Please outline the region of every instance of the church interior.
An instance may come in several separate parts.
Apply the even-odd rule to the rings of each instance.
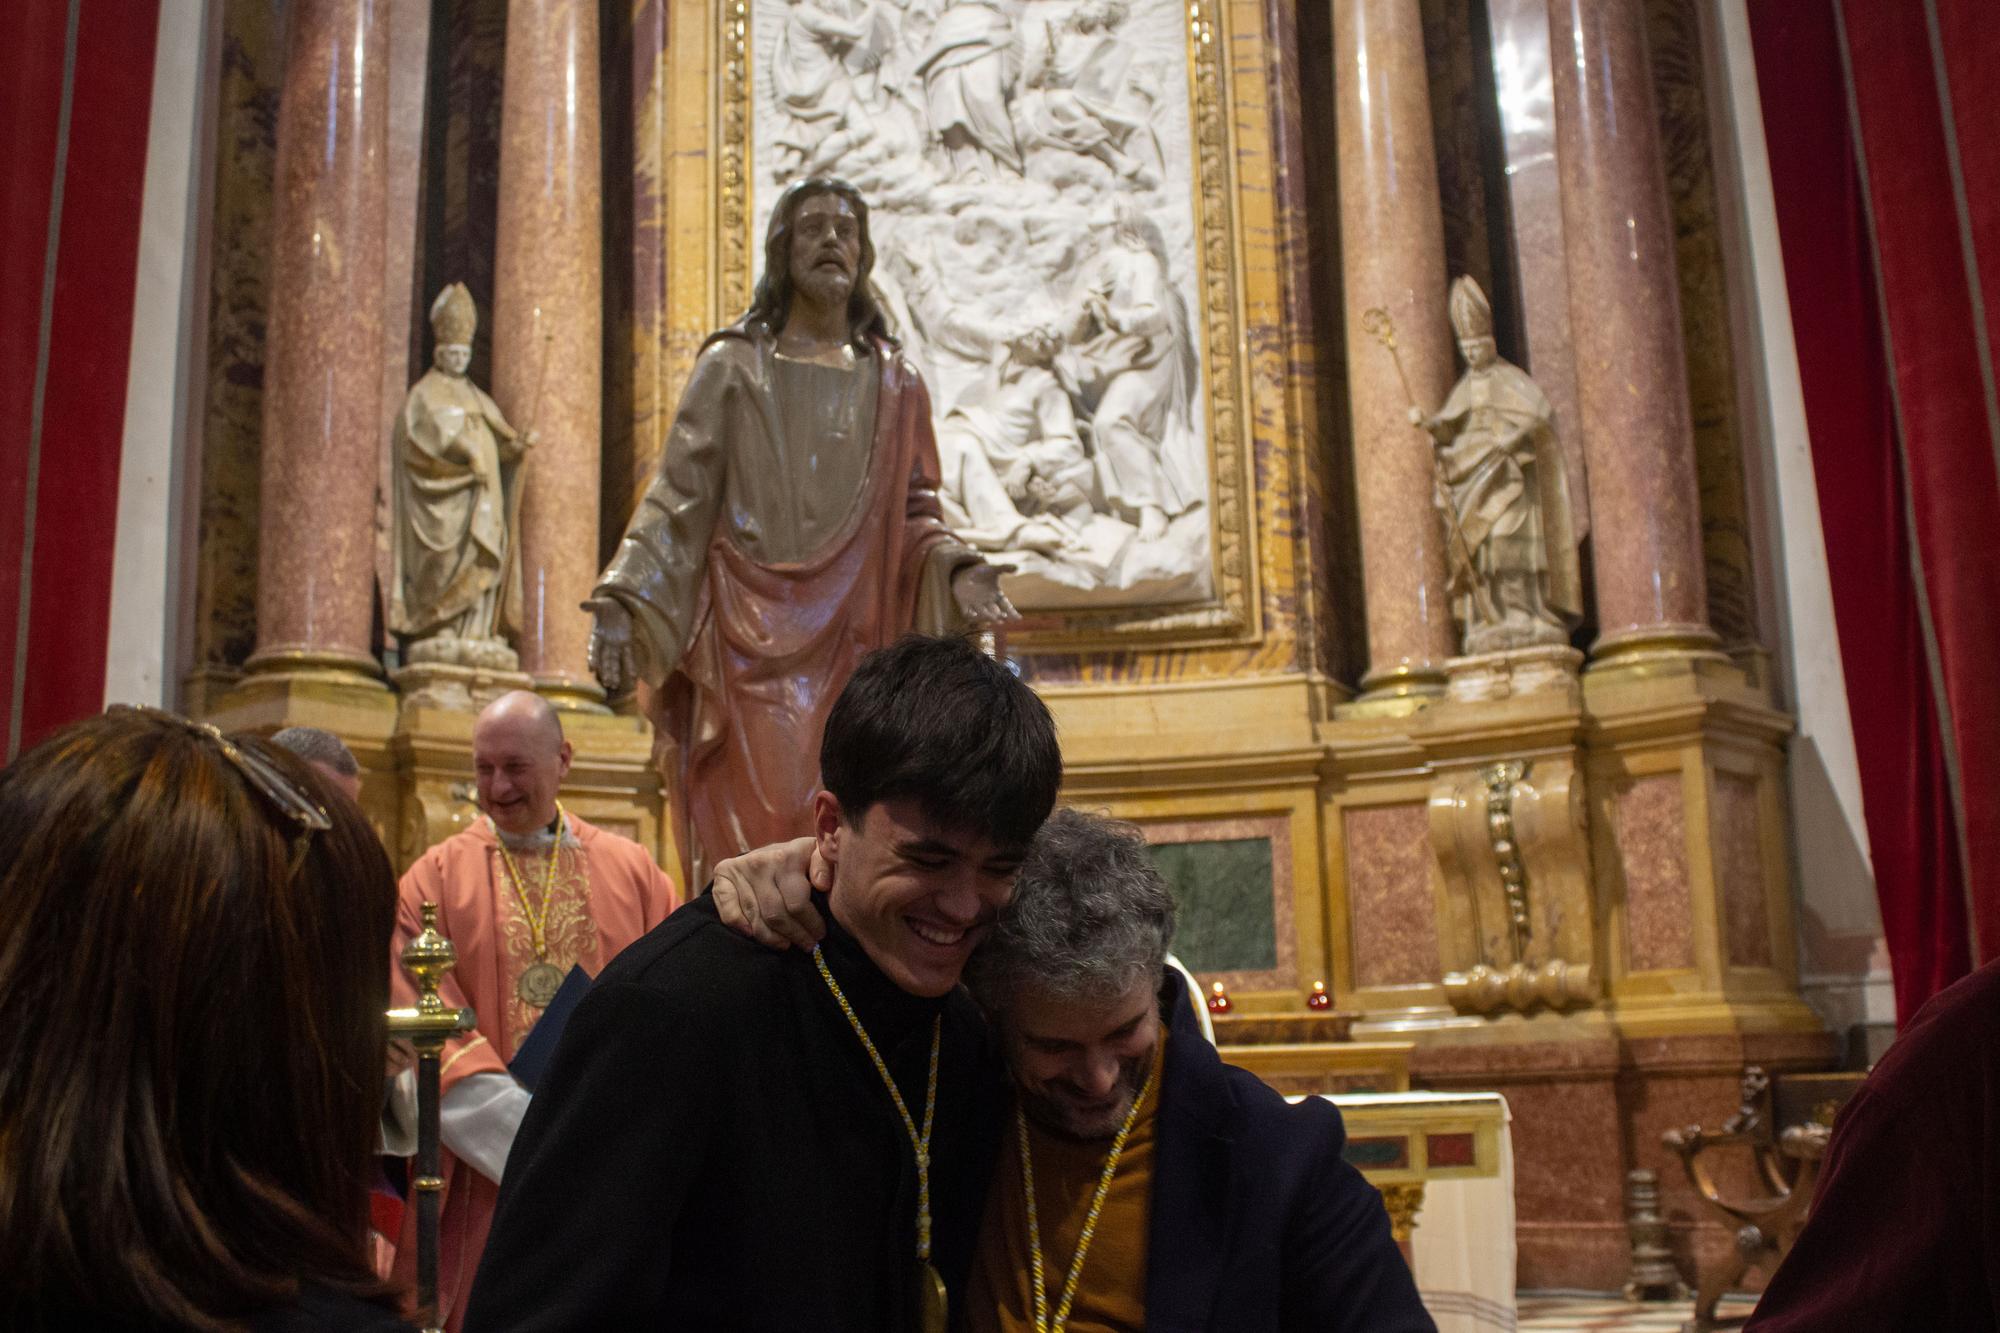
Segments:
[[[1048,707],[1062,748],[1060,803],[1137,825],[1178,909],[1172,942],[1221,1057],[1289,1097],[1330,1098],[1439,1330],[1719,1328],[1748,1315],[1805,1222],[1840,1109],[1923,1006],[2000,952],[2000,644],[2000,401],[1984,260],[2000,261],[2000,21],[1978,0],[30,0],[0,17],[6,245],[0,248],[0,666],[8,763],[111,704],[148,704],[231,734],[322,728],[356,759],[359,804],[399,876],[493,815],[474,747],[482,710],[523,690],[551,705],[566,745],[559,814],[634,842],[693,901],[725,857],[814,831],[804,805],[837,676],[743,665],[807,621],[872,648],[911,628],[968,630]],[[788,340],[831,263],[802,249],[824,218],[861,226],[832,353],[796,356]],[[810,770],[799,805],[769,798],[752,769],[779,749]],[[880,536],[904,572],[839,572]]]

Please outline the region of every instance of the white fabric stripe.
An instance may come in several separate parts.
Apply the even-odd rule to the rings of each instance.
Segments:
[[[20,750],[28,653],[44,401],[47,376],[73,98],[75,64],[81,0],[70,0],[67,18],[61,98],[45,246],[44,281],[40,312],[25,482],[16,633],[5,760],[11,762]]]
[[[121,455],[104,700],[172,706],[173,638],[179,630],[181,495],[184,477],[185,391],[190,363],[202,349],[193,337],[198,196],[194,187],[200,159],[196,149],[208,23],[205,4],[164,0],[159,10]]]
[[[1778,665],[1799,724],[1790,745],[1792,779],[1788,784],[1802,904],[1837,934],[1881,936],[1881,928],[1857,756],[1841,655],[1782,252],[1746,0],[1717,0],[1715,15],[1726,100],[1717,117],[1726,126],[1736,180],[1749,316],[1745,358],[1754,360],[1755,438],[1745,453],[1766,511],[1753,526],[1775,537]],[[1894,1022],[1893,998],[1885,984],[1856,991],[1867,999],[1865,1016],[1843,1015],[1846,1021]],[[1806,972],[1817,971],[1818,960],[1807,960]]]

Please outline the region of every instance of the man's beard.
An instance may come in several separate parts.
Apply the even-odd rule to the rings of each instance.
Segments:
[[[799,294],[816,306],[844,308],[853,289],[853,276],[842,267],[837,278],[832,269],[823,268],[817,262],[803,272],[795,275],[794,284]]]
[[[1119,1077],[1110,1100],[1104,1107],[1084,1110],[1074,1105],[1073,1098],[1059,1095],[1066,1085],[1059,1083],[1044,1084],[1044,1089],[1030,1090],[1017,1085],[1016,1091],[1026,1115],[1041,1128],[1062,1137],[1080,1141],[1109,1140],[1117,1134],[1140,1093],[1153,1061],[1153,1049],[1121,1064]]]

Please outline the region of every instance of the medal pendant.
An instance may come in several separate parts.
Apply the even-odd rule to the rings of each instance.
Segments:
[[[925,1333],[945,1333],[948,1325],[948,1293],[940,1275],[928,1261],[920,1263],[918,1274],[919,1327]]]
[[[517,993],[523,1002],[538,1009],[546,1008],[559,992],[564,979],[564,972],[548,961],[538,961],[522,972],[517,984]]]

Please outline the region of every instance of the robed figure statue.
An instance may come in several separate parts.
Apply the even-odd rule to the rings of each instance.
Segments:
[[[1461,276],[1451,288],[1449,312],[1466,370],[1434,417],[1411,407],[1411,420],[1432,435],[1452,569],[1455,620],[1463,627],[1464,652],[1476,654],[1540,645],[1566,645],[1583,607],[1576,534],[1564,463],[1554,431],[1552,406],[1525,371],[1497,356],[1490,305],[1475,280]]]
[[[501,636],[520,624],[520,563],[517,539],[522,460],[534,441],[533,432],[517,433],[492,399],[466,376],[477,315],[471,294],[461,282],[442,291],[429,312],[436,343],[433,366],[412,387],[395,425],[395,521],[390,628],[404,638],[404,660],[512,671],[518,658]]]
[[[818,746],[826,715],[861,656],[908,631],[952,632],[1015,618],[997,582],[1002,571],[955,538],[942,522],[929,393],[891,338],[867,283],[874,259],[866,203],[845,181],[814,177],[788,187],[772,210],[763,271],[749,312],[708,339],[697,359],[666,439],[658,470],[586,609],[597,617],[590,647],[592,670],[614,695],[641,679],[651,688],[647,709],[672,754],[662,757],[678,780],[682,853],[690,884],[702,884],[719,859],[810,831],[809,806],[818,784]]]

